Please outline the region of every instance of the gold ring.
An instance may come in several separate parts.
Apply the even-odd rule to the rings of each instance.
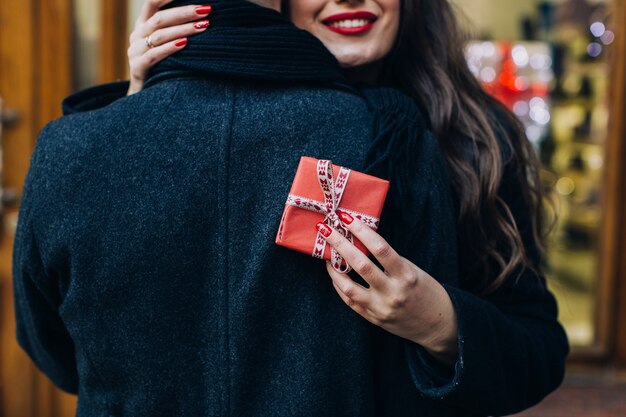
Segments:
[[[152,42],[152,35],[150,35],[145,38],[145,42],[149,49],[151,49],[155,47],[155,46]]]

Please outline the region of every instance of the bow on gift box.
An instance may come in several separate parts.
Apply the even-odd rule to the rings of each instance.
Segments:
[[[351,170],[341,166],[336,181],[334,178],[332,164],[330,160],[318,160],[317,165],[317,171],[318,181],[324,196],[324,203],[294,194],[289,194],[286,204],[325,215],[323,222],[336,230],[353,243],[353,236],[340,220],[336,212],[339,209],[350,214],[363,222],[372,229],[377,230],[379,218],[345,208],[340,206],[341,200],[348,181]],[[347,273],[352,269],[337,251],[331,246],[331,262],[334,269],[341,273]],[[322,260],[327,243],[325,238],[318,231],[312,256]]]

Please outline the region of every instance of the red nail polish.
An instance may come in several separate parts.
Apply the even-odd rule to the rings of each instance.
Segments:
[[[202,29],[207,28],[210,24],[211,23],[207,20],[203,20],[205,21],[200,21],[195,23],[194,26],[195,29]]]
[[[319,222],[318,224],[317,222],[316,229],[326,238],[327,238],[331,235],[332,231],[332,229],[327,225],[321,222]]]
[[[204,5],[206,6],[201,6],[195,9],[195,12],[199,15],[205,15],[211,13],[212,9],[213,8],[209,5]]]
[[[348,225],[352,223],[354,220],[354,218],[349,214],[345,212],[338,210],[336,212],[340,218],[344,223]]]
[[[180,47],[185,46],[187,43],[187,38],[181,38],[175,42],[175,46]]]

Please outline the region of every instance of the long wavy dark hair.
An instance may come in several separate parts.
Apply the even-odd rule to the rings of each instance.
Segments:
[[[469,69],[464,52],[465,38],[459,28],[455,14],[448,0],[403,0],[402,5],[400,30],[393,53],[387,58],[384,67],[382,81],[396,86],[415,99],[429,120],[431,128],[437,137],[446,160],[454,193],[458,206],[458,234],[460,273],[464,284],[482,293],[493,292],[508,278],[527,267],[534,269],[540,268],[527,254],[522,236],[509,208],[499,194],[505,167],[514,180],[513,186],[532,212],[532,238],[537,248],[542,252],[541,231],[544,194],[539,176],[540,166],[536,153],[526,138],[522,124],[504,105],[486,93]]]
[[[401,0],[401,19],[400,30],[393,51],[385,60],[380,82],[397,87],[413,98],[426,116],[444,154],[458,208],[457,222],[460,276],[465,286],[481,293],[492,293],[509,278],[516,276],[525,268],[536,270],[542,267],[526,253],[524,240],[509,207],[499,194],[505,167],[514,182],[513,186],[529,208],[532,221],[532,239],[539,252],[543,251],[541,237],[544,194],[539,176],[540,165],[534,149],[526,138],[522,124],[505,106],[486,92],[470,71],[463,51],[467,40],[460,30],[455,14],[448,0]],[[282,0],[283,12],[288,14],[288,0]]]

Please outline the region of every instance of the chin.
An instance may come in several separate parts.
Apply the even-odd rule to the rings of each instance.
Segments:
[[[331,51],[336,57],[342,68],[352,68],[362,66],[375,61],[369,54],[366,54],[361,51],[348,52],[342,51],[337,52],[332,50]]]
[[[387,52],[385,48],[381,48],[380,45],[335,45],[325,44],[326,48],[336,57],[342,68],[352,68],[364,66],[375,63],[383,58]]]
[[[342,68],[354,68],[363,66],[367,64],[368,62],[367,60],[359,59],[349,59],[343,60],[345,59],[338,59],[339,63]]]

